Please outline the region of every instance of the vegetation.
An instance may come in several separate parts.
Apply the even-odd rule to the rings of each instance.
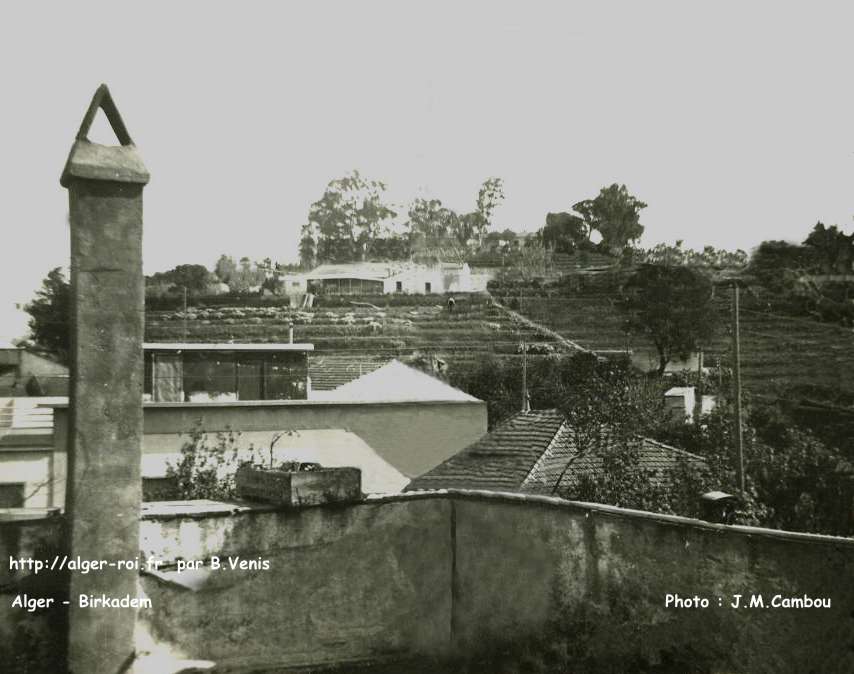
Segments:
[[[597,197],[576,203],[572,208],[581,216],[588,233],[596,231],[601,235],[603,247],[617,254],[631,243],[638,240],[645,230],[639,221],[640,211],[648,206],[628,193],[626,186],[615,184],[601,189]]]
[[[30,316],[28,324],[31,338],[35,345],[55,354],[64,363],[68,362],[70,347],[70,295],[70,286],[63,274],[61,268],[55,268],[49,272],[35,298],[23,308]]]
[[[676,355],[683,360],[709,342],[719,321],[714,311],[712,285],[708,278],[691,268],[684,266],[677,266],[644,264],[630,277],[624,286],[621,306],[627,315],[626,328],[628,332],[647,336],[654,345],[658,354],[658,374],[662,376],[668,364]]]
[[[156,273],[146,278],[146,287],[160,286],[167,292],[174,292],[185,289],[190,296],[198,296],[206,293],[213,279],[211,274],[205,266],[196,264],[181,264],[169,271]]]
[[[167,477],[175,480],[179,499],[185,500],[199,499],[228,500],[236,497],[235,478],[238,467],[247,463],[261,467],[295,471],[316,470],[318,464],[289,461],[275,466],[275,445],[285,435],[293,436],[295,431],[289,430],[273,434],[268,448],[257,448],[252,445],[244,449],[239,447],[240,432],[229,429],[212,434],[204,430],[202,420],[198,419],[180,450],[181,457],[177,464],[167,466]]]
[[[330,181],[322,197],[311,205],[307,222],[303,227],[300,245],[301,260],[305,268],[310,268],[316,264],[328,262],[339,263],[370,259],[376,240],[388,237],[392,219],[398,214],[383,200],[386,186],[383,182],[363,178],[357,170],[349,175]]]

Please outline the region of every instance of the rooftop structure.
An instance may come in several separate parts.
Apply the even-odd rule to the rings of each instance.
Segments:
[[[602,459],[595,451],[580,454],[574,444],[571,429],[562,414],[555,409],[518,413],[454,456],[412,481],[406,490],[459,489],[483,489],[559,495],[569,498],[574,498],[573,489],[579,475],[601,471]],[[668,473],[681,458],[692,463],[704,463],[703,457],[645,438],[637,437],[641,468],[650,472],[652,479],[665,481]]]
[[[314,349],[312,344],[281,343],[277,344],[171,343],[145,343],[144,348],[145,378],[144,383],[144,400],[152,402],[231,402],[244,400],[307,400],[311,386],[308,371],[308,353]]]
[[[13,396],[66,395],[68,388],[68,367],[58,362],[52,354],[37,349],[18,347],[5,343],[0,345],[0,395]]]
[[[318,400],[366,402],[372,401],[395,402],[478,402],[478,399],[428,374],[402,363],[395,359],[361,376],[330,391],[313,392],[312,398]]]

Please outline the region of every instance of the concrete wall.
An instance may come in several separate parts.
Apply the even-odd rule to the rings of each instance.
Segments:
[[[654,664],[687,654],[693,664],[721,672],[854,672],[854,542],[850,540],[708,524],[691,520],[534,497],[472,494],[406,496],[342,508],[320,508],[291,512],[248,512],[225,516],[153,512],[142,523],[142,554],[170,560],[241,554],[270,560],[269,572],[168,573],[142,578],[153,608],[141,616],[152,633],[185,656],[212,659],[233,666],[292,665],[418,654],[436,656],[500,651],[505,641],[536,639],[552,628],[572,646],[617,668],[641,657]],[[775,595],[831,599],[831,609],[731,609],[732,594],[761,594],[769,605]],[[674,608],[664,605],[667,594],[710,598],[709,609]]]
[[[529,641],[540,651],[554,643],[604,664],[600,671],[626,671],[640,657],[648,663],[678,663],[665,671],[850,674],[854,669],[854,540],[709,524],[687,519],[521,495],[460,492],[406,495],[347,506],[309,508],[293,511],[208,502],[147,504],[140,525],[140,557],[163,560],[162,570],[141,576],[141,590],[153,603],[139,612],[138,651],[162,650],[174,657],[213,660],[229,671],[414,657],[428,658],[485,653],[505,657],[508,642]],[[9,555],[49,558],[57,551],[59,520],[55,518],[31,523],[0,523],[0,663],[28,660],[41,665],[20,671],[51,672],[64,614],[61,609],[28,613],[9,607],[16,592],[44,597],[61,591],[51,574],[10,576],[3,568]],[[761,594],[768,606],[775,596],[829,598],[831,608],[730,608],[733,594]],[[209,568],[211,556],[269,560],[270,570],[176,572],[176,560],[204,560]],[[709,608],[672,608],[664,603],[668,594],[711,598]]]
[[[53,494],[52,467],[53,449],[52,446],[24,447],[11,450],[0,446],[0,484],[15,483],[24,483],[25,502],[23,506],[29,508],[41,508],[54,505],[52,498]]]
[[[273,432],[285,430],[342,429],[358,435],[384,460],[409,478],[422,474],[480,438],[487,430],[486,404],[479,401],[396,403],[340,403],[321,401],[252,401],[240,403],[210,404],[176,403],[149,403],[144,406],[143,454],[174,452],[184,441],[178,434],[187,434],[201,418],[204,430],[213,433],[231,428],[245,433],[255,441],[261,435],[267,444]],[[54,485],[53,504],[63,504],[68,408],[55,409],[54,422]],[[165,441],[164,436],[172,436],[172,442]]]
[[[143,520],[141,532],[142,556],[168,560],[234,556],[269,559],[271,570],[254,572],[219,570],[205,573],[171,572],[141,578],[144,590],[154,607],[140,614],[148,631],[160,645],[169,644],[173,655],[215,661],[222,666],[306,665],[388,657],[406,653],[436,654],[446,652],[450,642],[452,561],[449,501],[421,500],[391,505],[380,503],[343,508],[310,508],[295,512],[260,512],[202,518],[157,516]],[[188,582],[193,589],[174,584]]]

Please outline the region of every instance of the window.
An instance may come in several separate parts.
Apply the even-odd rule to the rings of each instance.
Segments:
[[[25,483],[6,483],[0,485],[0,508],[19,508],[24,507],[24,496]]]
[[[402,292],[403,288],[402,281],[397,281],[395,290],[399,293]]]
[[[235,357],[230,354],[185,353],[183,361],[184,373],[184,379],[183,383],[185,399],[190,402],[219,401],[230,401],[237,400],[237,377]]]
[[[430,282],[426,282],[425,285],[425,293],[431,293],[431,284]]]

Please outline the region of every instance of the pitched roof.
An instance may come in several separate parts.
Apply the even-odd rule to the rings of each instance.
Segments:
[[[391,361],[372,371],[331,391],[315,396],[315,399],[342,401],[425,402],[477,402],[478,399],[442,381],[419,370],[406,365],[397,360]]]
[[[563,417],[555,409],[517,414],[499,425],[476,442],[411,482],[405,491],[453,488],[468,489],[485,489],[518,491],[533,466],[546,450],[563,424]]]
[[[535,464],[521,486],[521,491],[553,494],[557,485],[557,493],[565,497],[573,498],[578,479],[585,474],[594,474],[602,470],[603,458],[594,452],[579,455],[569,426],[564,424],[551,445]],[[648,438],[638,437],[634,439],[641,470],[646,471],[650,481],[654,484],[662,486],[669,486],[671,472],[681,459],[695,465],[704,465],[705,461],[702,457],[664,444]]]
[[[312,355],[309,359],[309,373],[313,391],[330,391],[379,368],[391,360],[386,357],[342,355],[325,355]]]
[[[412,480],[406,491],[456,488],[513,491],[551,494],[558,483],[560,496],[573,497],[572,489],[581,474],[598,472],[602,467],[602,458],[594,453],[578,455],[573,438],[572,430],[558,410],[542,410],[516,414],[476,442],[428,472]],[[641,468],[650,471],[650,478],[666,485],[670,470],[676,466],[680,458],[695,464],[705,464],[703,457],[640,436],[636,440]]]

